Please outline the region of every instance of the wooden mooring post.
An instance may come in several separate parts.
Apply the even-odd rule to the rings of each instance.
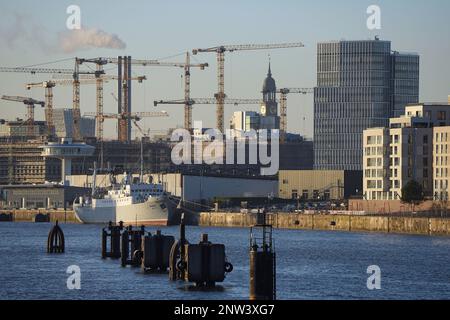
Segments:
[[[137,267],[141,264],[142,254],[141,244],[142,242],[142,238],[145,234],[145,227],[143,226],[136,230],[133,230],[132,226],[128,226],[121,234],[121,266],[125,267],[128,265],[135,267]]]
[[[107,227],[102,229],[102,259],[108,258],[119,259],[121,256],[120,248],[121,240],[121,233],[123,229],[123,221],[119,222],[119,225],[113,225],[111,221],[110,221]],[[108,238],[110,244],[108,248]]]

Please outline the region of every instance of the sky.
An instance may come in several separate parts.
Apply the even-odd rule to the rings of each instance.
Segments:
[[[184,60],[184,52],[194,49],[230,44],[303,42],[304,48],[234,52],[225,54],[225,91],[229,98],[262,98],[261,87],[267,72],[269,54],[277,87],[314,87],[316,83],[316,46],[319,41],[372,39],[377,35],[383,40],[391,40],[393,50],[419,53],[421,57],[420,101],[446,101],[450,91],[450,21],[450,0],[379,0],[319,0],[311,1],[289,0],[230,0],[226,1],[204,0],[173,0],[167,1],[145,0],[122,1],[108,0],[85,1],[45,0],[40,0],[0,1],[0,66],[8,67],[41,65],[45,67],[73,68],[73,58],[114,57],[127,54],[137,59],[157,59],[176,62]],[[141,121],[141,127],[152,130],[163,130],[183,124],[183,107],[165,105],[154,109],[153,100],[183,98],[182,70],[176,68],[134,67],[133,76],[146,75],[148,80],[141,84],[133,83],[133,111],[150,111],[165,110],[170,114],[170,118],[149,118]],[[313,136],[313,96],[292,95],[288,96],[288,130],[309,137]],[[210,52],[193,56],[193,62],[208,62],[211,66],[203,71],[193,69],[191,79],[191,97],[212,97],[217,90],[216,56]],[[24,84],[49,80],[52,76],[43,74],[35,75],[8,73],[0,73],[0,94],[27,96],[44,101],[44,91],[41,87],[26,91]],[[84,40],[73,36],[66,26],[67,8],[72,4],[80,7],[82,29],[94,32],[98,42],[85,44]],[[215,105],[199,105],[194,107],[193,119],[203,121],[204,127],[215,127]],[[11,119],[26,116],[25,106],[0,100],[0,118]],[[54,88],[54,108],[72,107],[72,87],[68,86]],[[86,85],[81,88],[81,113],[95,111],[95,85]],[[378,5],[381,10],[381,30],[368,30],[366,22],[369,16],[366,11],[370,5]],[[110,81],[104,88],[104,112],[116,112],[117,106],[111,93],[116,94],[116,84]],[[225,106],[225,122],[227,125],[234,110],[258,110],[259,106]],[[106,138],[116,137],[116,121],[106,120],[105,126]],[[43,110],[36,110],[36,120],[44,119]],[[105,67],[110,74],[116,74],[115,65]]]

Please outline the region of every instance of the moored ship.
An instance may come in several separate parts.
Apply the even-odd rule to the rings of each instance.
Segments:
[[[147,183],[140,181],[133,184],[131,176],[125,173],[121,183],[113,183],[107,191],[103,193],[97,191],[94,183],[92,195],[80,197],[74,201],[74,210],[77,218],[81,223],[96,224],[104,224],[110,221],[117,223],[121,221],[127,225],[151,225],[162,226],[171,225],[179,223],[179,219],[175,215],[175,209],[166,192],[162,184],[156,184],[151,182]],[[95,169],[94,171],[94,182],[95,180]]]

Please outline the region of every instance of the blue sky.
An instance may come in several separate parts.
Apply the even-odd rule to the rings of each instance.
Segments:
[[[20,0],[0,3],[0,58],[2,66],[25,66],[75,57],[131,55],[135,58],[150,59],[166,58],[192,49],[225,44],[303,42],[307,47],[283,50],[239,52],[226,54],[226,92],[229,97],[242,98],[258,98],[267,69],[268,53],[271,57],[273,75],[279,87],[313,87],[316,82],[316,45],[318,41],[369,39],[377,35],[391,42],[394,50],[418,52],[421,56],[421,101],[445,101],[450,93],[450,18],[450,2],[446,0],[419,1],[415,0],[377,1],[354,0],[278,1],[254,0],[242,1],[182,0],[160,1],[72,1],[50,0],[44,1]],[[66,8],[72,4],[80,5],[82,27],[97,28],[116,35],[127,44],[124,50],[94,48],[66,54],[57,47],[57,34],[66,31]],[[149,78],[144,85],[134,84],[133,101],[134,111],[154,111],[152,100],[183,97],[181,69],[134,68],[134,75],[146,74]],[[312,136],[312,97],[290,95],[288,116],[289,130]],[[192,71],[192,97],[211,97],[216,91],[216,66],[214,53],[195,56],[197,62],[209,62],[211,67],[204,71]],[[46,75],[4,74],[0,75],[0,94],[25,95],[43,100],[43,89],[25,90],[24,83],[48,80]],[[168,119],[146,119],[140,123],[144,127],[158,130],[182,124],[183,114],[181,106],[163,106],[172,116]],[[373,4],[380,5],[382,30],[371,31],[366,28],[367,7]],[[205,126],[213,126],[215,122],[215,107],[206,105],[194,107],[194,120],[203,120]],[[82,87],[81,112],[95,111],[95,86]],[[0,118],[13,118],[25,115],[25,107],[0,101]],[[55,88],[55,107],[71,107],[71,87]],[[105,112],[114,112],[116,107],[110,93],[116,91],[115,83],[105,85]],[[10,44],[15,15],[21,15],[26,36],[20,35]],[[233,111],[239,109],[254,110],[257,106],[226,106],[226,124]],[[115,122],[109,121],[106,125],[106,133],[112,138],[115,131]],[[72,68],[72,62],[63,62],[48,66]],[[43,118],[43,111],[39,110],[36,118]],[[175,61],[183,60],[183,55],[170,60]]]

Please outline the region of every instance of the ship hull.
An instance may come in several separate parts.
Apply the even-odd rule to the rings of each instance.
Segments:
[[[165,226],[175,224],[178,220],[175,215],[175,211],[172,205],[163,199],[151,199],[145,202],[112,207],[97,207],[74,205],[74,209],[77,219],[81,222],[87,224],[104,224],[111,221],[117,223],[121,221],[126,225]]]

